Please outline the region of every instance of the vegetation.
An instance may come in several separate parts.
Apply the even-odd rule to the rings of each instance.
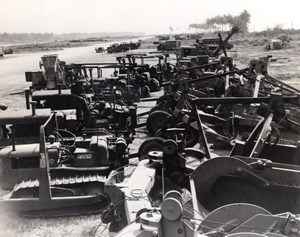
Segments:
[[[244,11],[239,14],[241,15],[235,16],[230,15],[232,14],[222,15],[224,16],[218,15],[216,16],[211,18],[207,18],[205,22],[205,23],[198,24],[194,23],[189,25],[189,28],[201,29],[205,29],[205,30],[209,29],[210,31],[214,29],[216,29],[224,31],[225,27],[226,26],[232,28],[233,26],[237,26],[239,28],[240,32],[247,32],[248,30],[248,25],[250,22],[251,14],[245,10]]]
[[[12,34],[8,33],[4,32],[5,33],[0,33],[0,42],[31,42],[44,41],[48,41],[52,39],[53,37],[53,33],[10,33]]]
[[[282,34],[291,35],[299,35],[300,33],[300,29],[283,29],[281,25],[276,25],[276,26],[272,28],[267,28],[269,29],[262,31],[253,33],[256,35],[254,36],[260,36],[273,37],[278,36]]]
[[[96,33],[67,33],[63,34],[43,33],[9,33],[3,32],[5,33],[0,33],[0,42],[5,44],[6,43],[33,43],[48,42],[63,41],[70,40],[68,41],[74,40],[78,41],[82,40],[86,42],[99,41],[105,40],[102,38],[121,37],[129,37],[140,36],[144,35],[143,33],[139,32],[114,32],[108,33],[110,32]]]

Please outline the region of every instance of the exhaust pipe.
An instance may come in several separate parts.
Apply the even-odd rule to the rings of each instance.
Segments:
[[[16,151],[16,147],[15,136],[15,129],[12,125],[11,129],[12,131],[12,151]]]
[[[33,102],[30,102],[32,110],[32,116],[35,116],[36,114],[36,108],[37,102],[35,101],[31,101]]]
[[[25,95],[26,105],[26,109],[30,109],[30,89],[26,88],[28,89],[25,89]]]

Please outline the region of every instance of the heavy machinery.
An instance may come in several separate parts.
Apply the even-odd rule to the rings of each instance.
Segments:
[[[281,35],[274,39],[271,39],[268,45],[265,46],[265,49],[268,50],[280,50],[284,48],[286,48],[288,47],[290,42],[292,39],[292,38],[288,36],[283,34],[284,35]]]
[[[174,40],[167,40],[166,42],[162,42],[158,44],[157,49],[157,51],[178,51],[178,50],[180,47],[180,41]]]
[[[113,44],[106,49],[107,53],[111,53],[128,52],[126,51],[131,50],[138,49],[141,45],[141,41],[140,41],[136,43],[132,42],[128,43],[125,42],[118,44],[117,43]]]
[[[169,139],[162,141],[160,147],[147,147],[148,153],[140,162],[130,177],[122,182],[118,181],[118,173],[112,173],[108,179],[105,186],[111,204],[103,214],[102,219],[103,223],[111,223],[110,228],[115,231],[124,227],[116,236],[159,236],[163,237],[170,236],[298,236],[300,230],[299,207],[300,184],[299,179],[299,166],[284,164],[284,160],[290,155],[288,151],[281,164],[262,158],[239,156],[223,157],[212,155],[208,147],[202,128],[201,137],[205,151],[190,148],[184,149],[184,139],[177,142]],[[181,192],[181,188],[189,189],[191,197],[191,202]],[[257,139],[253,152],[257,151],[256,147],[261,144],[262,137]],[[201,128],[201,120],[199,116],[197,120]]]
[[[86,98],[70,93],[64,92],[56,94],[51,91],[46,90],[44,91],[37,91],[32,94],[32,100],[37,102],[38,108],[49,108],[53,111],[60,111],[71,110],[76,112],[72,115],[76,117],[73,123],[69,125],[68,129],[77,134],[81,134],[86,129],[94,129],[103,128],[116,135],[117,136],[123,135],[129,143],[132,139],[132,134],[134,134],[134,130],[137,120],[136,113],[136,109],[135,105],[129,106],[117,102],[114,96],[108,100],[108,97],[96,100],[97,101],[90,101]]]
[[[204,74],[198,78],[192,79],[182,79],[168,84],[169,92],[159,99],[156,106],[151,110],[147,120],[147,126],[148,130],[151,134],[155,134],[160,129],[164,130],[170,127],[182,126],[183,121],[186,125],[190,119],[192,127],[188,127],[189,135],[190,145],[194,146],[197,141],[197,125],[191,112],[193,97],[201,112],[201,117],[207,127],[207,131],[213,136],[213,142],[217,139],[226,143],[230,143],[237,137],[243,136],[247,138],[260,118],[256,116],[262,113],[265,117],[265,112],[271,109],[280,112],[276,112],[277,122],[281,126],[275,125],[280,128],[282,140],[297,140],[299,137],[298,115],[299,107],[297,100],[299,91],[284,83],[279,81],[268,74],[266,70],[267,66],[263,61],[252,60],[250,64],[250,68],[239,70],[230,67],[222,73],[209,75]],[[276,91],[282,91],[284,99],[277,99]],[[269,103],[269,107],[265,105],[258,106],[258,103]],[[205,65],[194,67],[201,68]],[[213,87],[215,84],[222,85]],[[194,88],[190,85],[194,84]]]
[[[181,46],[179,49],[179,58],[182,59],[187,57],[203,55],[206,55],[210,57],[216,57],[220,55],[222,51],[227,58],[227,54],[226,50],[230,50],[233,46],[228,42],[233,35],[238,33],[239,29],[237,27],[233,27],[226,38],[223,40],[221,35],[219,32],[218,37],[219,38],[210,38],[198,39],[194,45],[190,46]]]
[[[164,66],[161,60],[167,61],[166,57],[159,55],[152,55],[148,56],[145,54],[128,54],[124,57],[118,57],[116,58],[119,64],[123,66],[119,70],[119,74],[127,74],[127,82],[134,87],[140,90],[141,97],[148,97],[151,95],[148,93],[157,91],[160,89],[160,85],[165,79],[164,70]],[[149,60],[158,60],[158,63],[154,66],[144,62],[148,59]],[[136,62],[140,59],[140,63]]]
[[[116,236],[197,236],[298,236],[300,230],[299,207],[299,167],[283,164],[273,163],[268,160],[243,157],[218,157],[210,159],[200,151],[186,152],[176,154],[177,150],[174,141],[166,140],[162,151],[150,151],[147,159],[141,161],[128,179],[123,182],[117,182],[117,174],[112,173],[108,179],[105,187],[112,205],[102,214],[102,222],[110,223],[110,228],[115,231],[124,227]],[[184,181],[189,177],[190,200],[180,191],[180,187],[187,187]],[[191,170],[186,169],[190,159],[197,161]],[[179,175],[175,175],[180,166],[182,170]]]
[[[230,156],[214,157],[209,150],[202,122],[196,106],[192,107],[194,112],[190,117],[195,116],[205,152],[184,149],[173,140],[165,140],[161,138],[151,139],[140,146],[139,154],[144,155],[148,151],[146,158],[142,158],[138,166],[128,181],[119,183],[112,174],[106,184],[107,192],[112,203],[103,216],[102,221],[106,223],[112,222],[111,228],[126,226],[117,236],[257,236],[297,236],[299,232],[299,216],[290,213],[299,213],[299,201],[300,191],[298,159],[299,150],[297,146],[285,146],[276,142],[272,144],[270,139],[271,133],[271,123],[275,113],[279,123],[284,121],[297,126],[297,122],[293,116],[289,116],[282,104],[299,106],[299,96],[295,94],[296,90],[284,84],[279,85],[288,95],[282,96],[277,93],[271,92],[269,97],[221,98],[200,98],[190,100],[191,104],[202,106],[210,104],[213,100],[216,104],[223,103],[269,103],[270,107],[265,110],[265,117],[259,122],[244,145],[238,141]],[[192,204],[185,204],[191,209],[185,210],[181,194],[177,192],[181,187],[191,190]],[[179,137],[183,144],[187,136],[183,130],[183,136]],[[192,160],[193,168],[188,167],[190,157]],[[187,84],[178,84],[183,88],[188,88]],[[269,152],[263,153],[265,147],[269,147]],[[140,182],[135,182],[143,173],[143,179],[139,178]],[[269,154],[268,159],[264,159],[264,154]],[[182,110],[178,109],[174,111],[179,114]],[[178,190],[169,193],[167,191],[172,189]],[[190,176],[190,186],[186,181]],[[127,222],[120,222],[126,218]],[[294,127],[295,131],[300,131]],[[275,151],[277,155],[270,151]]]
[[[126,236],[131,237],[148,237],[146,236],[177,237],[181,236],[188,237],[201,237],[214,236],[218,237],[225,236],[231,237],[236,236],[255,236],[259,237],[270,236],[289,236],[294,237],[298,236],[299,229],[300,225],[299,216],[291,213],[283,213],[275,215],[261,207],[245,203],[236,203],[223,206],[213,211],[206,216],[199,214],[197,209],[193,206],[189,208],[186,208],[181,194],[175,191],[172,191],[165,194],[164,199],[160,208],[146,208],[140,211],[137,215],[137,220],[133,220],[128,226],[123,229],[115,236],[120,237]]]
[[[171,38],[168,36],[160,35],[156,37],[161,41],[164,40],[168,40]]]
[[[69,110],[76,110],[76,121],[68,129],[76,134],[85,128],[93,129],[104,128],[118,136],[122,133],[128,142],[132,139],[130,134],[134,133],[134,129],[136,122],[136,106],[133,102],[137,98],[133,98],[131,88],[125,82],[125,86],[119,78],[106,79],[99,77],[102,72],[101,66],[108,68],[114,68],[120,66],[115,64],[103,64],[99,65],[87,64],[72,64],[68,65],[58,60],[57,55],[48,55],[42,57],[42,63],[44,70],[40,72],[26,72],[26,79],[33,82],[31,88],[25,91],[26,99],[26,108],[30,109],[30,100],[35,101],[37,109],[44,108],[49,108],[54,111]],[[93,74],[93,69],[97,69],[97,79]]]
[[[40,89],[56,89],[59,87],[64,88],[68,88],[69,86],[64,77],[64,72],[63,67],[65,63],[64,61],[60,61],[57,54],[52,54],[48,55],[45,55],[41,57],[40,66],[41,70],[43,67],[43,71],[33,72],[25,72],[26,83],[27,82],[32,82],[32,84],[31,88],[35,90]]]
[[[53,94],[64,93],[69,94],[71,88],[71,93],[81,96],[88,95],[90,100],[95,100],[102,96],[102,91],[106,94],[110,93],[110,96],[118,96],[118,99],[123,101],[129,105],[139,101],[140,97],[149,97],[150,93],[160,89],[160,84],[165,80],[169,79],[173,73],[172,68],[168,62],[168,55],[152,55],[148,56],[144,54],[129,54],[123,57],[116,57],[117,63],[92,63],[70,64],[60,61],[56,55],[43,55],[40,65],[44,70],[36,72],[26,72],[26,81],[33,82],[28,91],[27,108],[29,103],[29,95],[41,90],[53,90],[45,94]],[[110,76],[104,76],[103,73],[111,73]],[[145,62],[146,59],[151,60],[151,64]],[[135,60],[140,59],[140,64]],[[155,64],[156,60],[159,62]],[[44,92],[37,92],[41,94]]]
[[[64,123],[73,122],[67,120],[63,121],[53,112],[46,122],[40,126],[39,133],[39,140],[37,143],[23,144],[15,144],[14,132],[11,139],[12,144],[3,148],[0,150],[1,188],[11,190],[11,192],[0,200],[0,206],[2,211],[9,211],[18,212],[23,214],[48,216],[99,213],[103,207],[107,204],[103,189],[104,182],[111,171],[127,164],[128,160],[127,142],[122,138],[115,137],[104,129],[99,129],[91,131],[85,131],[85,136],[76,136],[71,132],[65,129],[58,129],[59,124]]]
[[[32,111],[28,110],[8,111],[2,111],[0,119],[0,148],[5,147],[12,144],[12,139],[14,139],[13,144],[20,144],[37,143],[39,140],[39,132],[40,126],[44,124],[49,118],[51,113],[50,109],[41,109]]]
[[[162,141],[163,151],[153,150],[148,153],[146,159],[145,157],[140,161],[130,177],[120,182],[118,178],[118,173],[112,172],[108,178],[105,185],[105,190],[111,203],[103,214],[102,219],[103,223],[113,222],[111,228],[121,228],[135,220],[141,211],[148,209],[152,207],[151,203],[159,204],[163,198],[162,194],[170,190],[181,190],[182,187],[188,187],[188,177],[192,169],[186,167],[187,162],[199,164],[204,161],[205,157],[200,150],[192,149],[187,149],[181,150],[180,146],[173,139],[166,139],[168,140]],[[136,181],[138,178],[139,182]]]
[[[105,52],[105,49],[102,47],[96,47],[95,49],[96,53],[101,53]]]
[[[106,83],[103,83],[103,90],[111,89],[111,95],[116,90],[121,93],[122,99],[128,103],[131,100],[138,101],[139,97],[144,96],[149,96],[149,91],[147,94],[142,92],[144,85],[149,86],[150,91],[156,91],[159,87],[157,80],[162,81],[163,79],[162,65],[161,64],[157,67],[152,67],[148,64],[143,64],[144,58],[155,58],[155,56],[145,57],[146,55],[131,54],[124,57],[117,57],[117,63],[95,63],[67,64],[59,60],[57,55],[44,55],[40,64],[43,69],[42,71],[34,72],[26,72],[26,81],[31,82],[30,91],[32,92],[38,90],[59,90],[72,89],[74,86],[74,92],[80,91],[79,85],[80,82],[85,84],[83,89],[85,94],[94,94],[96,98],[99,95],[100,83],[94,87],[94,81],[102,81],[107,78]],[[136,63],[134,59],[142,57],[141,64]],[[105,77],[103,75],[103,70],[112,74]],[[139,78],[135,78],[135,73],[139,74]],[[137,73],[139,69],[140,73]]]
[[[13,53],[13,49],[11,48],[4,47],[3,52],[4,50],[4,54],[12,54]]]

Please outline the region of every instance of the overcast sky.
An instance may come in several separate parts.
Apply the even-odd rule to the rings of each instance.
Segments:
[[[200,23],[204,22],[206,18],[218,15],[228,14],[237,15],[245,9],[251,14],[251,22],[249,26],[250,32],[254,29],[257,31],[280,24],[285,28],[289,28],[293,25],[294,28],[300,28],[300,0],[0,0],[0,33],[6,32],[11,33],[49,32],[58,33],[83,32],[118,32],[122,31],[143,32],[147,34],[160,33],[169,33],[170,26],[175,29],[174,32],[186,32],[190,23]]]

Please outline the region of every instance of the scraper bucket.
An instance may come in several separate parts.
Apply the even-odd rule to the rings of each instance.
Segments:
[[[296,213],[300,213],[300,168],[297,166],[275,163],[265,160],[261,160],[250,158],[220,157],[208,160],[200,165],[193,173],[191,177],[196,195],[197,202],[199,211],[205,215],[219,207],[227,204],[236,203],[247,203],[259,206],[274,214],[286,212]]]

